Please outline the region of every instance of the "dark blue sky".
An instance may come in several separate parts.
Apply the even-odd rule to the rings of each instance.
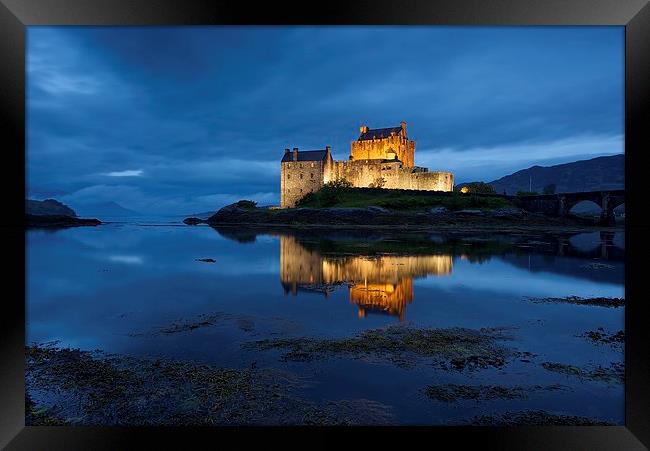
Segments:
[[[27,189],[31,198],[57,197],[72,206],[109,199],[143,213],[188,213],[211,210],[245,197],[264,203],[279,202],[279,162],[285,147],[320,148],[331,144],[335,159],[345,159],[362,123],[374,128],[408,123],[409,136],[416,141],[416,165],[455,172],[457,182],[476,180],[489,181],[533,164],[547,165],[624,152],[624,27],[80,27],[32,27],[28,29],[27,82]]]

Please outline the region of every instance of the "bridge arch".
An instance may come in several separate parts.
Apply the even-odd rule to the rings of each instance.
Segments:
[[[625,202],[622,202],[617,204],[617,205],[613,207],[613,210],[615,218],[618,217],[624,217],[625,215]]]
[[[525,210],[556,216],[566,216],[578,204],[587,201],[592,202],[598,206],[600,210],[600,218],[599,223],[610,226],[615,224],[614,211],[615,207],[625,202],[625,190],[610,190],[608,191],[579,192],[567,193],[561,193],[550,195],[533,195],[523,196],[517,199],[519,203]]]
[[[566,206],[568,214],[578,215],[582,213],[586,213],[593,212],[594,215],[598,216],[602,213],[603,209],[601,204],[594,199],[585,199],[583,200],[579,200],[568,202]]]
[[[620,206],[625,204],[625,199],[623,198],[614,198],[610,200],[611,208],[615,209]]]

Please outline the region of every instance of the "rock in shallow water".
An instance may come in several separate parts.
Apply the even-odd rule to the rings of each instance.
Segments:
[[[456,212],[458,214],[468,215],[483,216],[485,215],[485,212],[481,210],[477,209],[463,209]]]
[[[203,223],[207,222],[206,221],[196,217],[188,217],[183,220],[183,223],[190,225],[197,225]]]
[[[498,208],[500,209],[495,209],[490,212],[490,215],[494,217],[515,217],[519,218],[523,216],[523,210],[516,208]]]
[[[435,215],[441,214],[444,214],[448,212],[447,208],[441,206],[439,207],[430,208],[429,213]]]
[[[371,212],[376,213],[386,214],[390,214],[393,213],[389,210],[383,207],[377,206],[368,206],[366,209]]]

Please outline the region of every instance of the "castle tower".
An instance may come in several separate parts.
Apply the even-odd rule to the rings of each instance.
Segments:
[[[284,155],[281,161],[281,185],[280,189],[281,199],[281,208],[294,207],[297,201],[309,193],[317,191],[323,186],[327,172],[332,162],[331,150],[330,146],[326,146],[326,148],[321,150],[310,150],[304,151],[294,147],[292,151],[285,149]]]
[[[351,147],[350,160],[392,160],[396,159],[402,162],[404,168],[414,168],[415,141],[409,140],[407,135],[406,122],[402,121],[398,127],[392,127],[376,129],[371,129],[366,125],[360,126],[360,134],[358,138],[351,143]]]

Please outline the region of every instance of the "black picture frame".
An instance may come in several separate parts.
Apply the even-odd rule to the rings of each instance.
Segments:
[[[15,450],[164,448],[173,447],[194,448],[187,443],[199,440],[215,447],[236,436],[238,446],[246,446],[259,433],[282,445],[292,441],[310,446],[319,440],[325,445],[331,432],[362,435],[365,440],[395,438],[403,445],[406,438],[413,444],[453,443],[456,449],[468,445],[502,449],[546,449],[635,450],[650,447],[650,353],[645,345],[650,342],[650,333],[643,314],[644,273],[643,258],[647,255],[649,223],[643,218],[644,188],[643,143],[650,142],[650,6],[647,0],[449,0],[439,1],[415,0],[393,1],[333,0],[303,4],[246,1],[168,0],[0,0],[0,142],[3,150],[2,199],[4,203],[2,229],[5,273],[0,331],[0,445]],[[25,319],[25,227],[24,222],[25,188],[25,48],[26,25],[195,25],[200,24],[246,24],[509,25],[625,25],[625,81],[626,267],[625,426],[545,427],[419,427],[367,428],[212,428],[25,427],[24,373]]]

